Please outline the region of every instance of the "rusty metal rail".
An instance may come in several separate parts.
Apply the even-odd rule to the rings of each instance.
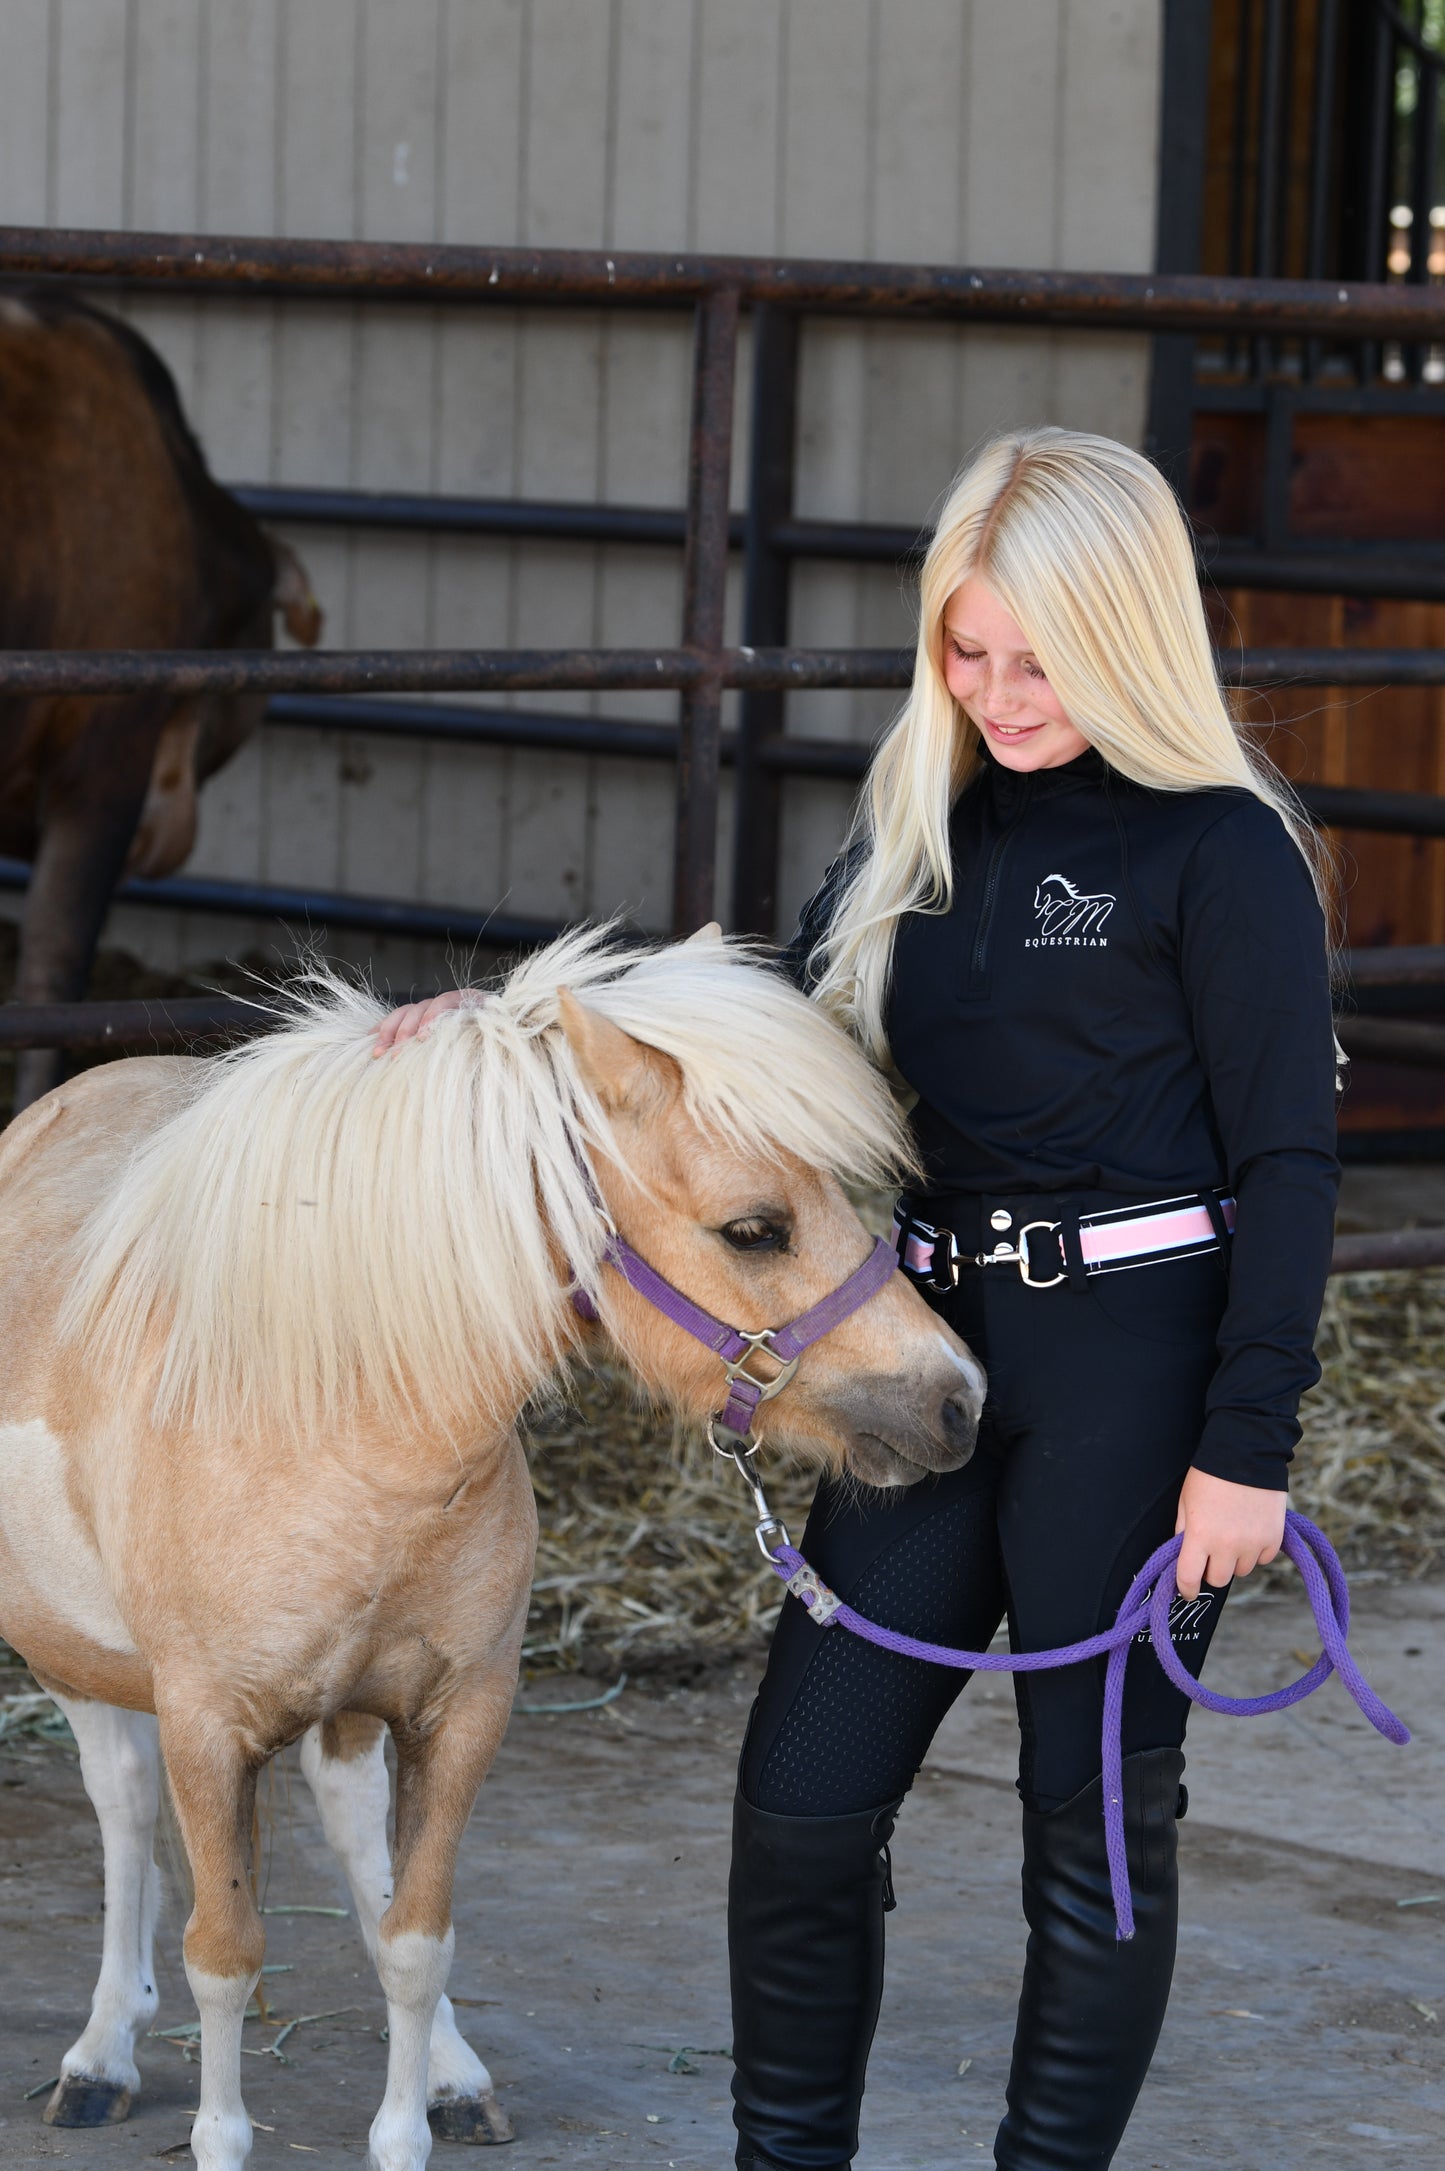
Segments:
[[[11,277],[55,277],[138,288],[397,302],[686,308],[720,292],[806,314],[888,315],[1124,332],[1160,331],[1440,341],[1445,326],[1445,300],[1436,289],[1357,282],[1258,280],[1190,275],[1047,271],[699,254],[549,250],[430,244],[0,227],[0,272]]]
[[[261,1005],[236,998],[202,996],[29,1005],[0,1004],[0,1049],[62,1048],[80,1051],[107,1049],[133,1051],[165,1049],[220,1038],[246,1037],[271,1029],[276,1018]]]
[[[19,695],[60,693],[110,694],[151,690],[183,693],[450,692],[677,689],[694,698],[707,687],[749,690],[907,688],[914,664],[910,652],[890,649],[723,646],[698,640],[674,649],[442,650],[0,651],[0,693]],[[1246,689],[1322,686],[1445,685],[1445,649],[1336,650],[1275,648],[1221,653],[1221,669],[1230,683]],[[1414,795],[1394,794],[1401,808]]]

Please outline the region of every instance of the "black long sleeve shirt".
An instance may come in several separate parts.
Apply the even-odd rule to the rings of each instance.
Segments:
[[[919,1098],[912,1119],[932,1193],[1107,1191],[1142,1200],[1227,1185],[1238,1201],[1227,1298],[1197,1466],[1225,1479],[1282,1490],[1298,1433],[1298,1400],[1319,1375],[1312,1348],[1330,1259],[1337,1181],[1333,1023],[1323,920],[1305,864],[1275,812],[1242,788],[1163,793],[1133,785],[1091,751],[1060,768],[1019,775],[989,760],[957,801],[952,820],[956,892],[947,914],[908,914],[899,925],[885,1020],[894,1061]],[[786,961],[806,984],[808,954],[828,923],[842,862],[807,909]]]

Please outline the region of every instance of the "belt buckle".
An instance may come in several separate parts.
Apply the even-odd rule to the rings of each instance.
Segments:
[[[1043,1220],[1036,1220],[1022,1226],[1018,1233],[1018,1261],[1020,1276],[1025,1285],[1032,1289],[1047,1289],[1062,1283],[1068,1276],[1063,1270],[1048,1280],[1036,1280],[1031,1276],[1028,1237],[1033,1230],[1043,1230],[1057,1234],[1061,1227],[1060,1223]]]

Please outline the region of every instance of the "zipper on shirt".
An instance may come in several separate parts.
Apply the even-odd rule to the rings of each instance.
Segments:
[[[996,906],[1003,865],[1014,831],[1026,807],[1032,782],[1031,776],[1024,776],[1018,806],[1005,822],[991,850],[985,873],[984,884],[970,962],[970,988],[975,990],[986,975],[989,939]]]

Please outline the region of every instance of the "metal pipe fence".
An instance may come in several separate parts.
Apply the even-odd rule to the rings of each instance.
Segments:
[[[713,912],[722,688],[744,692],[736,755],[739,790],[733,921],[758,933],[774,930],[779,793],[784,774],[819,773],[814,757],[792,764],[774,743],[783,738],[780,695],[790,686],[897,686],[907,681],[896,659],[841,652],[827,665],[785,645],[788,567],[796,555],[870,556],[916,552],[919,535],[795,519],[791,502],[798,318],[810,314],[929,318],[1126,331],[1230,332],[1245,338],[1358,336],[1418,341],[1445,332],[1445,297],[1427,288],[1171,275],[1066,273],[692,255],[681,256],[0,228],[0,274],[151,290],[498,306],[558,303],[692,310],[696,327],[686,513],[623,508],[525,507],[470,500],[456,508],[383,498],[371,514],[403,525],[435,520],[506,532],[683,542],[685,565],[682,648],[667,656],[583,651],[422,659],[402,655],[257,659],[253,676],[203,677],[203,659],[72,659],[67,691],[154,685],[145,670],[174,668],[173,686],[337,694],[669,687],[680,692],[673,920],[680,932]],[[754,312],[753,451],[749,508],[741,523],[728,510],[733,378],[740,310]],[[1430,657],[1333,658],[1316,677],[1314,655],[1281,659],[1293,684],[1433,683]],[[747,551],[744,647],[722,647],[727,551],[740,539]],[[60,690],[65,659],[9,658],[0,671],[0,691]],[[301,493],[312,517],[337,514],[342,493]],[[599,736],[589,751],[612,751]]]
[[[813,314],[1233,337],[1445,342],[1445,293],[1420,286],[926,266],[0,228],[0,277],[149,291],[519,308],[556,304],[691,311],[695,327],[686,511],[250,489],[242,495],[268,516],[682,546],[685,596],[678,648],[650,650],[15,653],[0,656],[0,693],[267,692],[274,722],[672,760],[678,769],[672,927],[684,933],[714,914],[719,778],[725,762],[737,768],[733,918],[741,929],[772,933],[776,894],[779,792],[787,775],[857,776],[868,751],[854,743],[788,737],[782,697],[801,687],[903,689],[912,659],[891,650],[804,649],[788,644],[788,571],[796,557],[901,558],[916,555],[927,537],[903,528],[798,519],[792,503],[799,320]],[[502,948],[541,938],[548,929],[467,909],[183,878],[125,885],[120,895],[211,910],[327,919],[333,925],[480,937]],[[1259,650],[1223,660],[1240,687],[1445,685],[1445,657],[1430,651]],[[679,693],[677,727],[438,705],[399,696],[649,688]],[[1318,819],[1415,835],[1445,835],[1440,798],[1317,787],[1303,795]],[[0,1045],[106,1045],[138,1026],[49,1010],[1,1012]],[[747,511],[729,510],[734,371],[742,310],[753,316],[752,448]],[[725,642],[724,601],[729,551],[745,550],[743,641]],[[1281,586],[1308,586],[1325,575],[1308,552],[1297,566],[1270,560]],[[721,731],[723,690],[742,694],[738,732]],[[1445,982],[1445,951],[1413,975]],[[0,886],[24,881],[24,869],[0,862]],[[168,1005],[177,1038],[200,1029]]]

